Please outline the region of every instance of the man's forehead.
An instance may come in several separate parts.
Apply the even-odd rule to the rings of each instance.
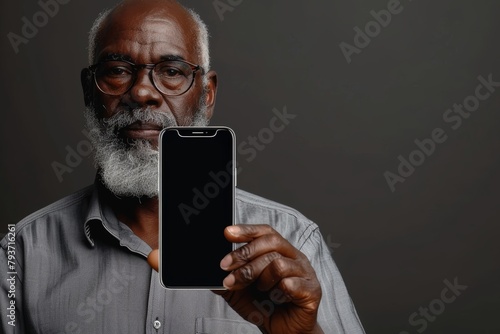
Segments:
[[[180,35],[188,34],[192,27],[192,21],[185,11],[181,11],[162,5],[158,5],[154,7],[148,6],[142,6],[136,5],[121,6],[114,9],[102,24],[98,34],[101,38],[105,38],[107,34],[115,34],[124,31],[131,31],[142,32],[147,30],[159,33],[170,31],[174,31]]]
[[[121,53],[117,49],[140,49],[144,47],[144,51],[154,52],[155,46],[170,48],[169,52],[158,56],[168,56],[189,57],[187,53],[196,52],[196,28],[191,17],[183,8],[179,9],[178,6],[170,6],[171,2],[157,1],[150,2],[142,1],[131,3],[129,2],[116,8],[109,15],[100,27],[97,37],[96,54],[101,59],[103,54]]]

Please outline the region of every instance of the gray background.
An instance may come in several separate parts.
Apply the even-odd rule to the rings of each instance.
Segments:
[[[443,112],[474,93],[480,75],[500,82],[500,48],[498,43],[500,2],[492,0],[473,1],[459,0],[402,0],[403,10],[348,64],[340,49],[340,42],[353,43],[356,25],[363,29],[372,18],[369,11],[387,8],[388,0],[288,1],[242,1],[220,19],[211,1],[184,1],[199,11],[211,30],[213,68],[219,72],[220,86],[214,123],[232,126],[241,142],[268,126],[274,107],[298,115],[251,163],[239,156],[244,170],[239,177],[239,187],[296,208],[319,224],[339,266],[367,333],[416,333],[423,326],[411,326],[408,317],[440,296],[446,279],[469,287],[425,328],[427,333],[498,333],[499,289],[498,199],[500,180],[499,88],[456,131],[443,121]],[[21,33],[23,15],[31,19],[40,8],[36,1],[3,1],[1,5],[1,96],[4,118],[1,124],[1,197],[2,219],[0,232],[33,211],[92,182],[94,175],[91,158],[87,157],[59,182],[51,166],[54,161],[65,164],[67,146],[75,149],[83,140],[83,104],[78,73],[86,64],[86,35],[95,15],[114,1],[94,2],[75,0],[60,6],[59,11],[16,55],[6,36],[10,32]],[[416,147],[413,140],[429,138],[434,128],[442,128],[448,137],[404,183],[398,183],[392,193],[384,177],[385,171],[397,172],[399,154],[407,158]]]

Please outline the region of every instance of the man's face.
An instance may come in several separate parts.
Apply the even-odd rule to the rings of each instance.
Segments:
[[[160,92],[151,81],[150,69],[140,69],[134,84],[125,94],[114,96],[104,94],[93,84],[93,103],[88,108],[86,115],[89,130],[94,143],[96,159],[104,183],[115,195],[140,197],[144,196],[153,197],[157,196],[158,135],[162,128],[170,126],[207,125],[212,112],[215,98],[215,74],[210,72],[205,86],[201,74],[197,73],[194,83],[187,92],[179,96],[168,96]],[[166,3],[140,2],[130,3],[114,11],[104,23],[98,35],[98,42],[96,50],[96,63],[108,60],[112,57],[127,60],[136,64],[153,64],[169,58],[182,59],[195,64],[200,64],[197,47],[196,27],[184,11],[179,7]]]

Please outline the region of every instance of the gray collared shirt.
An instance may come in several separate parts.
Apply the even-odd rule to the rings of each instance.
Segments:
[[[166,290],[160,286],[158,274],[145,262],[151,248],[115,217],[110,207],[99,198],[98,186],[93,185],[60,200],[36,212],[22,220],[0,241],[0,283],[2,290],[0,294],[0,325],[2,333],[85,334],[104,333],[108,334],[141,333],[155,334],[162,333],[185,334],[195,333],[216,334],[247,334],[260,333],[256,327],[243,319],[228,306],[223,298],[209,291]],[[316,225],[293,209],[238,189],[236,195],[236,223],[241,224],[269,224],[309,258],[321,283],[323,294],[317,319],[325,333],[342,333],[355,334],[364,332],[341,276]]]

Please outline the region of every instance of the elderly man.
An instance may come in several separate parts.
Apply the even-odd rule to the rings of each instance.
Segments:
[[[23,219],[16,227],[15,258],[8,252],[13,240],[5,237],[1,243],[3,250],[0,255],[2,292],[0,302],[3,313],[1,323],[2,333],[172,333],[176,334],[195,333],[364,333],[338,270],[332,260],[317,226],[295,210],[240,190],[236,194],[237,225],[226,228],[225,235],[228,241],[247,244],[222,258],[220,266],[229,273],[222,283],[228,289],[222,292],[168,290],[161,287],[156,270],[158,241],[157,144],[159,131],[165,127],[177,125],[206,125],[213,114],[217,87],[217,75],[209,67],[208,34],[205,26],[197,14],[174,1],[162,0],[124,2],[99,16],[90,33],[89,53],[91,66],[83,70],[81,78],[85,97],[87,122],[94,146],[98,174],[93,185],[63,199]],[[174,91],[158,82],[156,72],[165,66],[181,71],[187,80]],[[14,287],[14,296],[8,293]]]

